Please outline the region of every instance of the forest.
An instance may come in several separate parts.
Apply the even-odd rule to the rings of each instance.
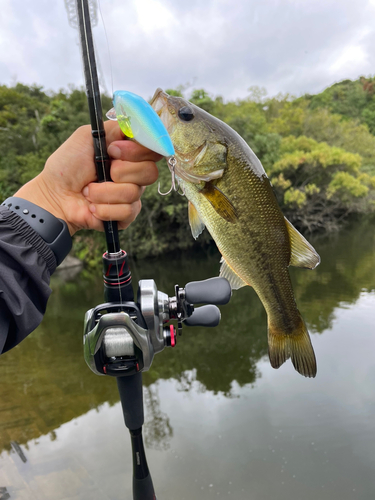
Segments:
[[[362,77],[355,81],[347,80],[334,84],[319,94],[297,97],[281,94],[269,98],[265,89],[251,86],[247,98],[228,102],[223,96],[213,96],[203,89],[165,89],[168,93],[182,96],[224,121],[241,135],[260,159],[272,184],[283,212],[303,234],[338,231],[348,221],[365,216],[375,211],[375,77]],[[78,126],[89,123],[86,95],[83,89],[72,88],[51,93],[36,85],[28,86],[18,83],[12,86],[0,86],[0,195],[1,201],[14,194],[19,187],[41,171],[47,158]],[[194,247],[201,248],[211,244],[210,236],[205,230],[196,242],[191,234],[187,216],[187,199],[176,193],[163,197],[158,194],[157,184],[146,189],[142,199],[142,211],[134,223],[121,234],[121,244],[135,258],[145,258]],[[95,265],[100,259],[103,248],[103,235],[81,230],[74,238],[73,253],[89,265]],[[170,185],[170,173],[164,160],[159,163],[159,178],[162,190]],[[101,99],[104,113],[112,107],[111,98],[105,95]]]

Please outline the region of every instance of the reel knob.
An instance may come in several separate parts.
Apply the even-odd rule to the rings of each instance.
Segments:
[[[185,286],[185,299],[191,304],[210,304],[223,305],[228,303],[231,297],[232,291],[230,284],[225,278],[219,277],[215,277],[206,280],[191,282]]]
[[[195,308],[193,313],[191,316],[184,320],[183,324],[190,326],[217,327],[219,323],[221,318],[221,314],[219,308],[214,305],[209,304],[201,307]]]

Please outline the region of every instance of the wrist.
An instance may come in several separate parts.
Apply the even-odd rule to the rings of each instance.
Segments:
[[[44,181],[41,173],[39,175],[20,188],[13,196],[24,199],[45,210],[57,218],[60,219],[66,223],[68,227],[71,237],[76,231],[68,221],[63,211],[50,193],[50,190]]]

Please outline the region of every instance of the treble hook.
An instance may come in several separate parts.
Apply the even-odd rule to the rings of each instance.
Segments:
[[[179,182],[177,188],[176,185],[175,168],[177,161],[175,157],[171,156],[168,160],[168,165],[172,175],[172,181],[171,188],[166,193],[162,193],[160,189],[160,183],[159,181],[158,188],[158,193],[163,196],[165,196],[169,194],[174,190],[174,191],[178,191],[179,189]],[[183,194],[184,196],[184,191]]]

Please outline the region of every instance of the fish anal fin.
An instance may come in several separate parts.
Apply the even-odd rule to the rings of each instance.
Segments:
[[[319,265],[320,261],[320,257],[313,247],[299,232],[289,221],[285,218],[287,229],[289,234],[291,249],[291,254],[290,265],[292,266],[304,268],[313,269]]]
[[[306,377],[315,377],[317,372],[316,358],[314,352],[308,332],[302,317],[300,317],[300,322],[297,328],[291,333],[286,334],[269,322],[268,329],[268,348],[270,361],[273,368],[279,368],[287,359],[291,358],[294,368],[302,375]]]
[[[194,239],[197,239],[199,235],[204,231],[205,225],[201,220],[197,211],[194,205],[189,200],[188,207],[188,216],[189,222]]]
[[[237,219],[237,214],[235,208],[231,202],[223,192],[213,184],[210,182],[206,182],[204,188],[200,192],[209,202],[220,217],[231,223],[235,223]]]
[[[240,288],[249,285],[231,268],[225,260],[223,256],[221,259],[220,277],[223,277],[227,279],[232,289],[232,290],[236,290]]]

